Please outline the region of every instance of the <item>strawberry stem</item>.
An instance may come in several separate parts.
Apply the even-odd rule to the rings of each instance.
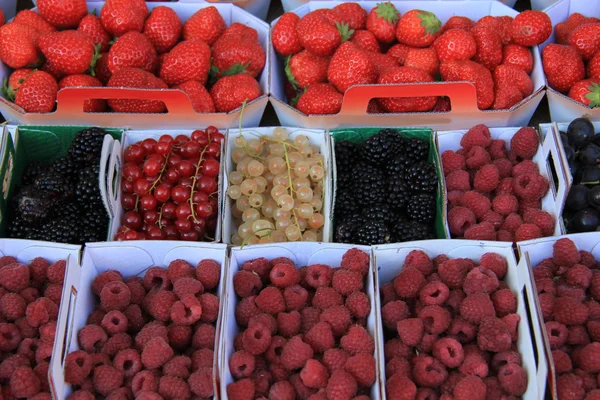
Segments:
[[[102,56],[101,52],[100,54],[101,43],[97,43],[99,44],[94,45],[94,53],[91,64],[90,65],[90,74],[91,76],[95,76],[95,67],[97,63],[97,62]]]
[[[299,84],[296,79],[291,70],[289,63],[291,56],[287,56],[285,60],[285,72],[288,80],[294,89],[294,90],[298,89]]]
[[[431,36],[435,35],[441,28],[441,22],[436,16],[436,15],[428,11],[419,10],[419,14],[418,15],[421,20],[421,26],[425,28],[425,33]]]
[[[347,23],[343,23],[335,22],[336,26],[342,38],[342,42],[346,42],[347,41],[351,38],[355,30],[349,29],[349,25]]]
[[[385,20],[389,23],[394,24],[398,21],[400,14],[393,4],[389,2],[385,2],[383,3],[378,3],[375,11],[378,17]]]
[[[598,83],[592,82],[590,86],[587,89],[590,91],[585,96],[586,99],[590,100],[589,108],[590,107],[591,108],[600,107],[600,86]]]

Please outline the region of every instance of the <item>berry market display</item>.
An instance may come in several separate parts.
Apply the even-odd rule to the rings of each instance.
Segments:
[[[219,181],[221,150],[224,135],[212,126],[202,130],[195,130],[189,135],[162,135],[156,139],[148,138],[128,146],[123,152],[123,165],[121,169],[121,205],[124,211],[115,240],[137,240],[142,239],[161,240],[210,241],[218,240],[216,234],[219,212]]]
[[[285,13],[272,28],[271,37],[274,48],[285,64],[285,91],[288,103],[305,114],[335,114],[340,111],[343,97],[347,89],[354,85],[412,83],[442,81],[470,81],[476,86],[478,109],[507,110],[532,94],[534,88],[530,77],[533,67],[533,58],[529,47],[543,43],[552,33],[551,19],[541,11],[524,11],[513,18],[509,16],[486,16],[476,21],[463,16],[453,16],[443,24],[433,12],[415,9],[402,14],[389,2],[382,2],[368,12],[358,3],[342,3],[331,9],[317,9],[301,17],[291,12]],[[368,113],[395,113],[437,111],[450,111],[450,103],[446,97],[425,97],[376,99],[370,101]]]
[[[521,241],[553,235],[556,222],[551,214],[541,209],[541,200],[549,190],[548,180],[540,174],[539,167],[532,159],[539,150],[539,137],[535,129],[529,127],[521,128],[513,135],[508,144],[505,140],[492,138],[489,128],[484,125],[477,125],[464,134],[460,140],[460,149],[456,151],[448,150],[443,152],[441,156],[447,191],[448,206],[447,223],[452,237],[476,240]]]
[[[150,89],[179,89],[187,94],[194,110],[199,113],[226,113],[263,95],[257,79],[265,67],[266,57],[255,29],[236,22],[228,26],[218,10],[212,6],[200,9],[184,21],[168,6],[160,6],[149,10],[144,0],[109,0],[98,11],[99,15],[89,14],[85,0],[69,0],[68,7],[55,0],[42,0],[37,3],[38,11],[23,10],[10,22],[0,28],[0,60],[14,70],[10,75],[5,90],[5,97],[28,113],[46,113],[55,110],[57,90],[67,87],[102,87]],[[94,99],[84,101],[84,112],[161,113],[166,111],[165,105],[161,100],[115,99]]]
[[[367,245],[429,239],[435,238],[435,222],[437,214],[438,178],[438,171],[431,158],[430,140],[427,135],[403,137],[398,130],[386,128],[379,131],[361,143],[360,133],[346,137],[335,137],[336,183],[335,206],[335,242],[363,244]]]

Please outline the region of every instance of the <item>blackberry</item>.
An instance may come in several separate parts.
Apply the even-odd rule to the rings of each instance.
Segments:
[[[35,187],[40,190],[53,193],[55,197],[62,200],[72,198],[74,194],[74,189],[72,183],[60,173],[52,171],[49,171],[39,176],[35,181]]]
[[[18,238],[25,239],[30,229],[25,221],[21,216],[17,215],[8,225],[7,229],[8,237],[11,238]]]
[[[346,173],[352,170],[355,164],[359,154],[359,149],[357,145],[351,142],[347,141],[335,142],[335,146],[336,168],[338,172]]]
[[[406,206],[406,215],[412,220],[423,223],[430,223],[434,220],[436,212],[435,211],[436,204],[434,195],[422,193],[411,196]]]
[[[77,200],[81,208],[86,209],[95,208],[95,204],[102,204],[99,183],[99,163],[84,168],[79,172],[75,191]]]
[[[438,179],[437,172],[433,164],[423,161],[413,165],[406,170],[405,178],[411,192],[416,192],[435,193],[438,183]]]
[[[58,159],[53,162],[52,166],[52,170],[70,180],[75,180],[77,176],[78,172],[78,167],[76,162],[69,156],[65,156]]]
[[[47,218],[56,202],[46,191],[40,190],[33,185],[29,185],[21,189],[14,198],[15,209],[18,214],[28,226],[35,226],[37,225]]]
[[[398,211],[404,210],[407,201],[410,196],[410,192],[409,187],[402,176],[392,176],[388,178],[387,185],[387,193],[386,202],[390,209]]]
[[[54,219],[64,218],[68,218],[72,216],[79,220],[80,220],[81,216],[80,215],[80,211],[75,202],[65,202],[59,206],[54,208],[51,216],[53,220]]]
[[[430,227],[419,223],[414,221],[406,221],[402,220],[397,222],[392,229],[393,233],[393,238],[394,242],[402,242],[422,240],[434,239],[435,237],[432,232]]]
[[[335,232],[335,241],[341,243],[354,243],[354,240],[357,229],[361,226],[361,219],[359,213],[349,217],[343,221],[337,224]]]
[[[29,185],[34,183],[36,178],[47,171],[49,167],[41,165],[39,162],[34,161],[28,164],[23,173],[21,180],[21,184],[24,186]]]
[[[69,154],[73,160],[75,162],[80,165],[84,165],[95,161],[100,158],[104,137],[107,133],[103,128],[93,127],[92,128],[84,129],[77,133],[69,149]]]
[[[386,223],[392,222],[396,218],[394,214],[386,204],[380,203],[374,203],[367,206],[363,209],[361,214],[363,221],[367,221],[371,220],[376,221],[382,221]]]
[[[369,221],[366,222],[356,230],[355,238],[357,243],[367,245],[382,244],[389,243],[391,239],[391,234],[389,230],[383,221]]]
[[[42,233],[42,240],[60,243],[81,244],[80,238],[81,234],[80,229],[80,221],[74,216],[69,217],[64,217],[50,220],[42,226],[40,230]]]
[[[360,208],[356,201],[350,192],[350,190],[340,190],[336,195],[335,209],[335,213],[336,219],[343,219],[350,215],[358,212]]]
[[[415,138],[410,138],[412,139],[405,140],[404,143],[403,153],[407,155],[411,159],[414,161],[426,161],[429,153],[429,142],[421,139]]]
[[[389,177],[403,175],[410,166],[414,164],[413,160],[405,156],[406,155],[399,154],[388,162],[385,166],[385,171]]]
[[[354,185],[353,190],[354,194],[354,198],[359,205],[368,205],[382,200],[385,196],[386,182],[383,175],[379,170],[372,166],[364,163],[361,163],[357,165],[352,174],[351,181]]]
[[[106,240],[108,232],[108,227],[109,219],[105,207],[99,207],[87,213],[83,218],[82,223],[82,243],[104,241]]]
[[[361,151],[363,157],[371,164],[377,166],[382,165],[394,156],[402,139],[398,132],[393,129],[383,129],[376,134],[370,137],[363,145]]]

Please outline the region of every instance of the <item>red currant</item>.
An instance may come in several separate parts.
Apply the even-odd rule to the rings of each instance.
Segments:
[[[143,161],[145,155],[144,148],[139,144],[133,144],[126,148],[124,152],[124,161],[126,162],[130,162],[139,163]]]
[[[141,196],[145,195],[149,191],[152,186],[151,182],[145,179],[139,179],[135,181],[133,186],[133,190],[137,195]]]
[[[141,178],[142,176],[142,171],[138,165],[134,163],[130,162],[128,162],[123,165],[122,172],[122,177],[127,180],[130,181],[134,181]]]
[[[194,141],[190,140],[184,145],[182,153],[182,156],[188,159],[191,159],[199,156],[202,150],[203,146],[202,146],[198,143]]]
[[[168,240],[179,240],[179,233],[175,225],[168,225],[163,228]]]
[[[212,205],[208,202],[199,202],[195,207],[195,211],[198,217],[202,218],[206,218],[212,214],[213,210]]]
[[[193,227],[193,224],[191,220],[187,219],[178,219],[175,221],[175,225],[178,231],[178,232],[182,233],[191,231]]]
[[[172,184],[177,183],[181,177],[179,172],[176,167],[172,167],[174,168],[169,168],[165,173],[165,177],[168,182]]]
[[[166,202],[168,203],[163,204],[161,211],[162,212],[162,216],[167,219],[174,219],[176,218],[176,214],[177,206],[175,203],[171,202]]]
[[[165,203],[170,199],[171,188],[168,184],[164,183],[160,183],[155,189],[154,192],[154,196],[158,202]]]
[[[122,220],[122,224],[130,229],[135,230],[140,229],[142,225],[143,221],[143,220],[139,212],[135,211],[128,211],[123,215]]]
[[[190,177],[184,177],[179,180],[179,185],[186,187],[190,187],[191,189],[192,183],[192,178]]]
[[[215,126],[209,126],[206,128],[206,132],[207,134],[211,139],[212,140],[214,134],[219,133],[218,127],[217,129]]]
[[[168,167],[175,167],[182,161],[182,157],[180,155],[176,154],[171,154],[169,157],[168,163]]]
[[[205,154],[216,159],[220,159],[221,147],[220,143],[212,142],[211,143],[207,145]]]
[[[213,133],[210,136],[211,141],[219,144],[220,145],[224,139],[224,135],[220,132],[217,131]]]
[[[139,240],[140,238],[141,233],[139,233],[133,230],[130,230],[126,232],[125,231],[123,240]]]
[[[126,180],[122,180],[121,183],[121,188],[123,193],[133,193],[134,191],[134,182]]]
[[[155,149],[155,153],[165,157],[171,152],[172,146],[171,142],[161,141],[160,141],[156,144]]]
[[[201,202],[205,202],[209,200],[209,196],[205,192],[199,191],[195,191],[192,197],[192,202],[195,204],[197,204]]]
[[[202,174],[213,177],[217,176],[219,173],[220,165],[218,161],[212,158],[207,158],[202,164],[201,168]]]
[[[123,193],[121,199],[121,206],[122,204],[124,210],[131,210],[135,208],[137,197],[136,195],[129,193]]]
[[[155,177],[159,174],[162,169],[164,161],[163,157],[157,154],[154,154],[148,158],[144,164],[143,169],[145,176],[150,177]]]
[[[191,140],[197,142],[203,149],[209,142],[208,134],[205,131],[201,130],[195,130],[191,135]]]
[[[183,160],[178,164],[177,168],[179,172],[179,174],[183,177],[188,177],[192,176],[195,172],[195,165],[193,164],[188,160]]]
[[[197,232],[193,230],[192,231],[179,234],[182,241],[198,241],[199,236]]]
[[[198,190],[204,192],[208,194],[211,194],[217,191],[218,184],[217,183],[216,179],[213,178],[208,176],[201,176],[201,177],[197,179],[196,185]]]
[[[144,210],[153,210],[155,209],[157,205],[157,201],[155,197],[150,194],[146,194],[140,198],[140,205],[143,211]]]
[[[161,135],[159,139],[159,142],[163,142],[172,143],[173,141],[173,137],[165,134],[166,135]]]
[[[156,226],[151,226],[147,233],[147,238],[150,240],[164,240],[167,238],[167,234],[162,230]]]
[[[183,203],[179,205],[178,204],[176,211],[176,218],[179,219],[186,219],[190,218],[192,212],[189,204],[187,203]]]
[[[158,221],[159,217],[159,214],[157,210],[148,210],[143,213],[143,219],[146,224],[154,224]]]
[[[189,200],[191,193],[191,188],[179,185],[178,185],[174,187],[173,188],[171,192],[171,198],[172,198],[174,202],[179,204],[187,202]]]
[[[187,136],[182,134],[175,136],[174,141],[177,147],[183,148],[183,146],[191,139]]]
[[[156,140],[151,138],[147,138],[141,142],[141,144],[144,149],[146,155],[149,155],[154,153],[157,142]]]

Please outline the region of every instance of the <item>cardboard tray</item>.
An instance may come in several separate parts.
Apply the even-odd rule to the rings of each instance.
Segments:
[[[254,139],[264,136],[271,136],[274,129],[279,127],[260,127],[257,128],[237,130],[233,129],[228,130],[225,142],[226,149],[224,158],[226,156],[222,196],[223,201],[222,226],[222,238],[224,243],[231,244],[231,237],[236,232],[238,227],[236,224],[231,211],[235,205],[232,199],[229,198],[226,193],[229,186],[228,176],[231,172],[235,171],[235,167],[230,155],[234,147],[234,141],[236,136],[241,135],[248,139]],[[312,144],[319,146],[321,154],[324,156],[325,161],[324,192],[322,213],[325,220],[323,228],[323,241],[327,242],[331,241],[332,235],[332,222],[333,214],[331,208],[333,196],[333,186],[334,178],[332,174],[331,150],[329,143],[329,137],[324,130],[312,129],[292,128],[284,127],[292,139],[301,134],[307,136]]]
[[[551,351],[540,306],[535,282],[532,269],[534,267],[545,258],[552,257],[554,243],[559,239],[564,238],[569,238],[574,242],[579,250],[585,250],[591,252],[596,259],[600,258],[600,232],[591,232],[587,233],[582,233],[565,235],[560,237],[550,237],[521,242],[517,244],[520,260],[517,268],[524,274],[529,274],[532,287],[532,299],[530,300],[532,320],[532,326],[535,337],[539,347],[538,354],[546,358],[545,362],[547,365],[547,388],[549,391],[548,395],[553,399],[557,399],[556,380],[556,373],[552,359]],[[544,398],[545,391],[540,390],[540,398]],[[545,389],[545,385],[540,387]]]
[[[164,89],[141,89],[101,87],[87,88],[66,88],[58,91],[56,111],[49,113],[26,113],[19,107],[3,98],[0,98],[0,111],[5,119],[17,124],[44,125],[93,125],[111,127],[120,127],[124,125],[138,129],[155,129],[159,127],[170,129],[212,125],[222,128],[237,126],[241,116],[241,108],[225,113],[198,114],[194,111],[188,96],[182,90]],[[214,5],[223,17],[227,25],[237,21],[257,30],[260,43],[266,54],[266,64],[259,81],[263,95],[247,104],[244,111],[243,126],[258,126],[268,101],[269,85],[269,59],[270,37],[268,24],[232,4],[211,3],[201,2],[195,3],[147,2],[149,10],[159,6],[169,6],[185,21],[200,9]],[[142,99],[163,101],[168,109],[168,113],[156,114],[118,113],[113,112],[99,113],[83,113],[83,101],[90,99]],[[13,70],[0,62],[0,80],[7,78]],[[103,2],[93,1],[87,3],[89,11],[101,9]]]
[[[562,210],[561,206],[564,202],[568,191],[567,177],[566,177],[555,135],[549,129],[541,129],[541,136],[540,145],[532,161],[537,164],[541,175],[547,179],[550,187],[548,192],[542,199],[542,210],[551,214],[556,221],[554,235],[560,235],[566,232],[563,222],[561,218]],[[444,151],[451,150],[455,151],[461,149],[460,140],[467,130],[459,130],[455,131],[443,131],[437,132],[436,138],[438,151],[440,156]],[[501,139],[505,140],[508,151],[510,148],[510,141],[514,135],[520,128],[518,127],[509,127],[505,128],[490,128],[491,137],[494,139]],[[447,202],[444,202],[444,208],[443,213],[445,216],[447,236],[451,237],[447,220]]]
[[[202,259],[213,259],[221,264],[221,282],[216,290],[221,302],[216,328],[215,358],[213,363],[215,374],[214,378],[215,394],[218,393],[219,372],[217,356],[221,334],[222,307],[224,296],[223,287],[224,277],[227,276],[227,250],[226,245],[168,241],[133,241],[118,243],[96,243],[87,245],[83,254],[81,266],[69,269],[66,275],[61,303],[68,306],[61,309],[57,326],[56,339],[49,371],[54,399],[65,400],[71,392],[71,387],[64,380],[64,361],[67,354],[78,349],[77,333],[86,323],[87,317],[95,308],[97,301],[96,297],[89,289],[94,278],[102,272],[112,269],[118,270],[125,278],[133,276],[142,276],[149,267],[156,266],[167,267],[170,262],[177,259],[183,259],[195,266]]]
[[[360,126],[397,126],[400,120],[403,126],[426,126],[435,129],[461,129],[468,128],[484,121],[489,126],[526,126],[544,95],[545,84],[540,53],[537,47],[533,47],[534,68],[531,77],[535,88],[532,94],[509,110],[505,111],[482,111],[477,108],[475,86],[467,82],[442,82],[384,85],[359,85],[351,87],[344,95],[341,111],[334,115],[319,115],[307,116],[287,104],[284,88],[285,74],[283,62],[271,45],[269,49],[271,66],[270,85],[270,100],[282,125],[310,128],[330,128]],[[455,15],[462,15],[476,20],[488,15],[499,16],[506,15],[514,17],[518,12],[497,1],[416,1],[391,1],[402,14],[412,9],[421,9],[434,12],[443,23]],[[397,97],[414,97],[416,96],[449,96],[453,111],[446,113],[437,113],[431,112],[417,113],[366,114],[369,101],[374,98]],[[343,2],[331,1],[311,1],[292,11],[302,17],[309,12],[321,8],[331,8]],[[360,3],[368,12],[378,4],[373,1],[365,1]],[[271,28],[276,24],[276,20],[271,23]]]
[[[221,379],[221,397],[227,399],[227,385],[234,381],[229,368],[229,360],[234,351],[233,339],[240,331],[235,319],[235,308],[238,302],[233,285],[233,277],[241,268],[244,262],[261,257],[272,259],[278,257],[287,257],[293,260],[298,267],[320,263],[335,267],[339,266],[343,254],[352,248],[357,248],[371,255],[371,248],[367,246],[357,246],[333,243],[301,242],[291,242],[287,243],[248,246],[243,248],[235,247],[231,249],[230,260],[224,292],[228,294],[225,300],[221,303],[223,315],[222,326],[222,334],[224,339],[220,343],[219,353],[221,369],[220,373]],[[379,339],[380,335],[378,331],[377,319],[379,313],[375,311],[377,302],[373,257],[371,257],[371,269],[366,278],[365,292],[370,298],[372,311],[367,319],[367,330],[374,339],[375,345],[374,357],[377,360],[383,352]],[[381,395],[381,382],[378,377],[370,392],[371,400],[379,400]],[[379,364],[376,364],[377,372],[379,378],[383,372]]]
[[[0,0],[0,7],[4,13],[5,19],[6,20],[12,19],[15,15],[16,14],[16,10],[17,0]]]
[[[282,1],[284,12],[288,12],[291,11],[300,6],[307,3],[307,0],[282,0]],[[511,8],[515,6],[516,0],[500,0],[500,2]],[[319,0],[312,0],[315,1],[321,1]],[[365,1],[363,0],[357,0],[360,1]],[[440,0],[443,1],[445,0]],[[455,0],[450,0],[453,1]]]
[[[544,75],[551,119],[553,121],[569,121],[587,114],[593,121],[600,121],[600,108],[593,109],[586,107],[565,95],[555,90],[548,86],[545,75]],[[586,16],[590,16],[600,17],[600,0],[561,0],[550,5],[544,10],[549,16],[552,22],[553,28],[558,23],[566,21],[571,14],[578,12]],[[554,30],[549,39],[540,46],[540,53],[547,44],[555,42]]]
[[[125,212],[121,204],[121,168],[123,164],[122,155],[124,151],[129,145],[143,141],[145,139],[151,138],[157,140],[163,135],[169,135],[174,137],[180,135],[191,136],[193,130],[130,130],[123,133],[121,141],[115,140],[112,145],[106,171],[106,188],[108,207],[111,218],[109,229],[109,236],[108,240],[112,241],[118,230],[121,225],[121,219]],[[217,226],[214,240],[211,242],[217,243],[221,241],[221,223],[223,187],[223,165],[224,155],[222,146],[220,161],[220,171],[217,179],[218,187],[218,196],[217,203],[219,208],[217,219]]]
[[[499,242],[443,240],[428,240],[397,244],[373,246],[373,257],[376,266],[375,285],[376,289],[377,323],[377,330],[380,335],[379,341],[383,350],[383,326],[381,318],[380,286],[389,282],[402,270],[405,257],[413,250],[422,250],[432,258],[439,255],[444,254],[451,258],[467,257],[477,260],[485,253],[492,252],[499,254],[507,260],[508,268],[504,281],[517,297],[518,301],[518,307],[517,312],[521,318],[518,331],[517,347],[522,357],[523,367],[527,372],[528,378],[528,389],[522,397],[523,400],[534,400],[543,399],[543,389],[545,385],[547,368],[546,359],[541,354],[543,347],[539,340],[534,340],[540,336],[532,337],[530,330],[531,320],[536,321],[537,317],[532,301],[535,294],[528,271],[518,267],[511,243]],[[379,360],[382,384],[382,399],[386,400],[385,387],[385,357],[382,349]]]

